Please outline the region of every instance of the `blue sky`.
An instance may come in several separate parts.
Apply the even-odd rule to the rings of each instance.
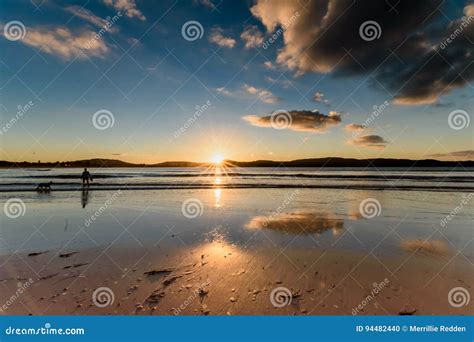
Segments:
[[[150,163],[168,160],[206,161],[217,153],[234,160],[275,159],[285,160],[301,158],[334,156],[358,158],[379,157],[422,158],[435,154],[442,159],[472,158],[473,143],[472,126],[455,129],[450,128],[448,117],[455,110],[470,121],[473,105],[473,65],[462,61],[449,67],[458,75],[439,91],[435,87],[439,79],[420,78],[414,86],[430,89],[421,95],[416,91],[404,92],[419,75],[416,57],[398,43],[421,33],[428,34],[430,44],[446,36],[446,31],[435,33],[441,27],[455,29],[462,17],[474,12],[474,6],[465,1],[451,1],[441,6],[422,24],[396,30],[389,27],[399,20],[409,21],[404,15],[403,2],[399,9],[384,8],[385,14],[372,13],[380,27],[380,37],[373,41],[362,40],[350,48],[338,19],[324,27],[319,17],[332,0],[307,2],[307,8],[296,2],[274,1],[268,9],[263,1],[142,1],[108,0],[86,1],[2,1],[1,5],[0,70],[1,121],[2,126],[0,160],[50,161],[83,159],[100,157]],[[466,45],[474,26],[470,23],[453,43],[426,63],[432,63],[436,58],[449,59],[448,51],[460,51],[472,61],[472,45]],[[94,113],[105,110],[113,116],[113,126],[98,130],[93,121]],[[197,21],[202,27],[197,40],[183,38],[182,28],[188,21]],[[9,38],[5,28],[12,22],[21,22],[25,35],[19,40]],[[275,129],[271,124],[274,111],[282,112],[292,123],[284,129]],[[382,50],[388,54],[383,64],[371,58]],[[357,9],[347,7],[351,19],[358,28]],[[289,25],[268,44],[269,39],[287,19]],[[409,82],[401,82],[395,76],[411,71]],[[338,50],[345,51],[343,62],[338,64]],[[427,16],[421,7],[418,22],[423,22]],[[115,22],[107,29],[102,29],[107,18]],[[364,125],[360,130],[351,130],[348,124]],[[418,48],[427,45],[425,41],[414,40]],[[374,106],[382,106],[380,113],[374,117]],[[431,74],[444,73],[434,65]],[[22,115],[17,114],[19,105],[26,109]],[[384,44],[372,53],[374,44]],[[347,37],[355,31],[348,27]],[[323,40],[334,35],[328,43]]]

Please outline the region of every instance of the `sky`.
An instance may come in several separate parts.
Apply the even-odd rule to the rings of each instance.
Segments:
[[[341,0],[287,0],[259,1],[201,0],[188,1],[102,0],[76,1],[42,0],[22,1],[0,0],[0,160],[21,161],[62,161],[96,158],[118,159],[138,163],[154,163],[173,160],[208,161],[217,155],[234,160],[286,160],[327,157],[366,158],[433,158],[447,160],[474,159],[474,139],[471,121],[474,105],[474,3],[468,1],[414,0],[392,0],[372,2]]]

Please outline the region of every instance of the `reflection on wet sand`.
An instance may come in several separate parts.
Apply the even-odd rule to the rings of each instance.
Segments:
[[[253,229],[264,229],[264,228],[291,234],[319,234],[329,230],[332,230],[333,235],[336,236],[340,234],[344,228],[344,220],[342,219],[336,218],[326,213],[300,212],[291,212],[287,213],[274,214],[267,216],[257,216],[251,219],[249,223],[246,224],[246,228]]]
[[[423,240],[405,240],[401,242],[401,247],[405,250],[411,252],[418,252],[422,254],[431,255],[445,255],[449,253],[449,249],[444,241],[436,240],[427,241]]]
[[[472,268],[466,260],[461,259],[451,267],[443,268],[445,261],[440,259],[429,262],[404,262],[406,258],[383,258],[383,262],[374,256],[363,253],[335,250],[288,248],[282,254],[280,248],[266,247],[245,249],[229,242],[225,236],[216,231],[211,241],[173,250],[164,250],[160,248],[126,248],[115,246],[107,250],[108,256],[104,256],[104,248],[85,250],[70,250],[62,256],[55,250],[31,256],[0,257],[0,264],[8,258],[7,267],[0,269],[0,278],[7,291],[0,292],[0,302],[6,302],[18,287],[18,281],[25,281],[32,277],[33,286],[8,308],[8,314],[59,315],[131,315],[335,315],[350,315],[374,288],[374,283],[388,278],[381,294],[373,301],[368,301],[362,312],[368,315],[405,314],[407,307],[417,314],[427,315],[438,314],[471,314],[470,306],[455,308],[439,301],[440,295],[445,295],[452,287],[452,278],[467,284],[472,284]],[[115,295],[114,304],[99,308],[92,301],[94,290],[106,285]],[[279,287],[285,287],[291,292],[291,300],[286,306],[277,307],[272,304],[272,291]],[[392,270],[404,263],[394,278],[386,270]],[[33,259],[36,270],[25,265],[25,259]],[[433,275],[437,275],[440,280],[426,283]],[[343,281],[350,274],[355,280]],[[124,269],[115,266],[121,264]]]
[[[222,190],[219,188],[215,189],[214,190],[214,205],[216,208],[220,208],[221,206],[221,204]]]
[[[465,257],[449,258],[471,238],[469,215],[459,214],[451,229],[445,229],[446,238],[434,237],[424,242],[433,232],[432,224],[439,224],[439,212],[452,201],[451,194],[438,194],[439,207],[429,203],[412,209],[412,202],[423,203],[422,197],[413,199],[413,192],[399,201],[400,192],[389,194],[379,218],[354,220],[359,216],[359,192],[347,193],[347,198],[333,191],[299,190],[297,197],[284,188],[263,194],[261,190],[233,190],[216,185],[212,188],[185,193],[172,190],[159,192],[128,192],[123,196],[84,189],[81,205],[90,210],[80,209],[77,205],[81,196],[58,192],[48,196],[51,205],[31,204],[29,213],[36,212],[32,219],[42,222],[54,213],[56,217],[41,229],[47,239],[35,238],[18,252],[7,253],[6,247],[16,247],[31,235],[31,231],[23,229],[36,221],[11,220],[8,229],[0,261],[0,283],[6,290],[0,292],[0,303],[5,303],[18,288],[18,282],[24,282],[31,277],[35,284],[8,308],[8,314],[81,315],[133,314],[158,315],[314,315],[351,314],[383,279],[390,280],[374,301],[370,301],[359,314],[457,314],[472,314],[472,306],[454,308],[444,299],[457,281],[465,287],[473,285],[472,245],[465,245]],[[181,205],[191,194],[202,200],[203,217],[191,220],[181,214]],[[105,203],[110,203],[105,214],[87,232],[95,241],[74,238],[92,212],[100,212]],[[108,307],[96,307],[92,301],[94,290],[100,287],[108,287],[114,292],[115,302]],[[292,300],[288,306],[274,307],[270,295],[276,287],[285,287],[291,292]],[[125,235],[115,243],[119,221],[128,224],[133,221],[133,236]],[[401,222],[397,230],[406,240],[391,232],[395,222]],[[413,220],[403,220],[407,213],[415,215]],[[60,234],[66,220],[67,231]],[[369,194],[373,197],[383,199],[383,195]],[[367,252],[380,245],[372,254]]]
[[[354,221],[364,219],[364,218],[360,212],[360,211],[349,210],[348,214],[347,214],[349,219]]]
[[[89,188],[87,187],[83,187],[82,190],[81,198],[81,202],[82,208],[85,208],[87,206],[89,199]]]

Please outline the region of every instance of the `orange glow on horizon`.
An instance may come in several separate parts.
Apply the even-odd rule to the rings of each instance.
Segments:
[[[224,158],[222,154],[218,153],[217,153],[213,155],[211,159],[211,162],[216,165],[222,165],[224,161]]]

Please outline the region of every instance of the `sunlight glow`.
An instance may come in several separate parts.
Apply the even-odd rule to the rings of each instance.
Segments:
[[[215,202],[214,206],[217,208],[220,208],[221,206],[222,190],[218,188],[219,189],[214,189],[214,196]]]
[[[222,154],[214,154],[211,159],[211,162],[216,165],[221,165],[224,161],[224,156],[223,158]]]

